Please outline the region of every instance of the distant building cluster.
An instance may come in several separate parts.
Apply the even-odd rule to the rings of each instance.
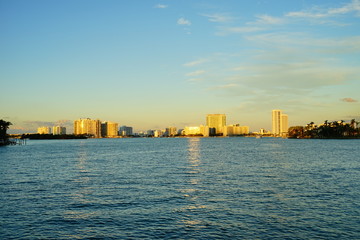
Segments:
[[[206,117],[206,124],[204,127],[203,125],[197,126],[191,126],[185,127],[184,132],[183,130],[183,135],[188,136],[202,136],[206,137],[213,136],[237,136],[242,135],[249,134],[249,127],[247,126],[241,126],[238,124],[230,125],[226,125],[226,115],[224,114],[208,114]]]
[[[40,134],[46,134],[61,135],[65,135],[66,133],[66,128],[61,126],[53,126],[51,130],[51,127],[42,126],[44,127],[40,127],[37,129],[37,133]]]
[[[249,134],[249,126],[241,126],[238,124],[230,125],[226,125],[226,114],[208,114],[206,117],[206,125],[184,127],[186,128],[178,130],[175,126],[170,126],[162,130],[148,130],[145,132],[133,133],[133,128],[129,126],[122,126],[118,127],[118,124],[113,122],[102,122],[99,120],[93,120],[89,118],[83,119],[74,120],[74,135],[87,135],[96,138],[105,138],[128,137],[132,136],[147,137],[164,137],[187,136],[202,136],[206,137],[211,136],[233,136]]]
[[[205,137],[216,136],[234,136],[249,135],[250,131],[249,126],[244,126],[237,124],[227,125],[226,116],[225,114],[207,114],[205,120],[206,124],[198,126],[187,126],[183,129],[178,129],[174,126],[170,126],[162,130],[148,130],[144,132],[134,133],[132,127],[123,125],[119,127],[118,123],[107,121],[103,122],[98,119],[94,120],[89,118],[74,120],[74,135],[84,135],[96,138],[107,138],[130,137],[134,136],[143,137],[164,137],[187,136],[201,136]],[[282,110],[272,110],[272,132],[268,131],[262,128],[259,132],[252,132],[251,135],[260,135],[282,137],[286,137],[288,133],[288,114],[283,114]],[[62,126],[56,126],[50,127],[44,126],[38,128],[38,133],[41,134],[66,135],[66,128]]]

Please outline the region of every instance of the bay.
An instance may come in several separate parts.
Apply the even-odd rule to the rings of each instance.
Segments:
[[[266,138],[162,138],[158,139],[130,138],[126,139],[47,140],[29,140],[27,145],[0,147],[0,239],[360,239],[360,140],[309,140]]]

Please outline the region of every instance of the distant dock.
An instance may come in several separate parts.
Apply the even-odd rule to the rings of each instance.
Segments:
[[[27,139],[15,138],[11,138],[7,141],[9,142],[8,145],[26,145]]]

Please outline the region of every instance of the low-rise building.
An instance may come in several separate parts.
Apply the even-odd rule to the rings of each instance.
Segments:
[[[133,128],[128,126],[121,126],[119,129],[119,135],[122,136],[132,136],[133,134]]]
[[[44,127],[40,127],[37,129],[37,133],[42,134],[51,134],[51,128],[49,127],[42,126]]]
[[[162,137],[163,135],[163,131],[161,130],[155,130],[154,133],[154,137]]]
[[[235,125],[231,125],[224,127],[224,136],[236,136],[240,135],[249,134],[249,127],[247,126],[241,126],[238,124],[233,124]]]

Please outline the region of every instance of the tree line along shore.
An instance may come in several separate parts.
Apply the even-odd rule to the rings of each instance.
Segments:
[[[344,120],[330,122],[326,120],[323,124],[315,125],[314,122],[311,122],[305,126],[294,126],[289,128],[288,133],[288,138],[309,139],[360,139],[360,128],[356,126],[360,123],[352,119],[349,124],[343,121]]]

